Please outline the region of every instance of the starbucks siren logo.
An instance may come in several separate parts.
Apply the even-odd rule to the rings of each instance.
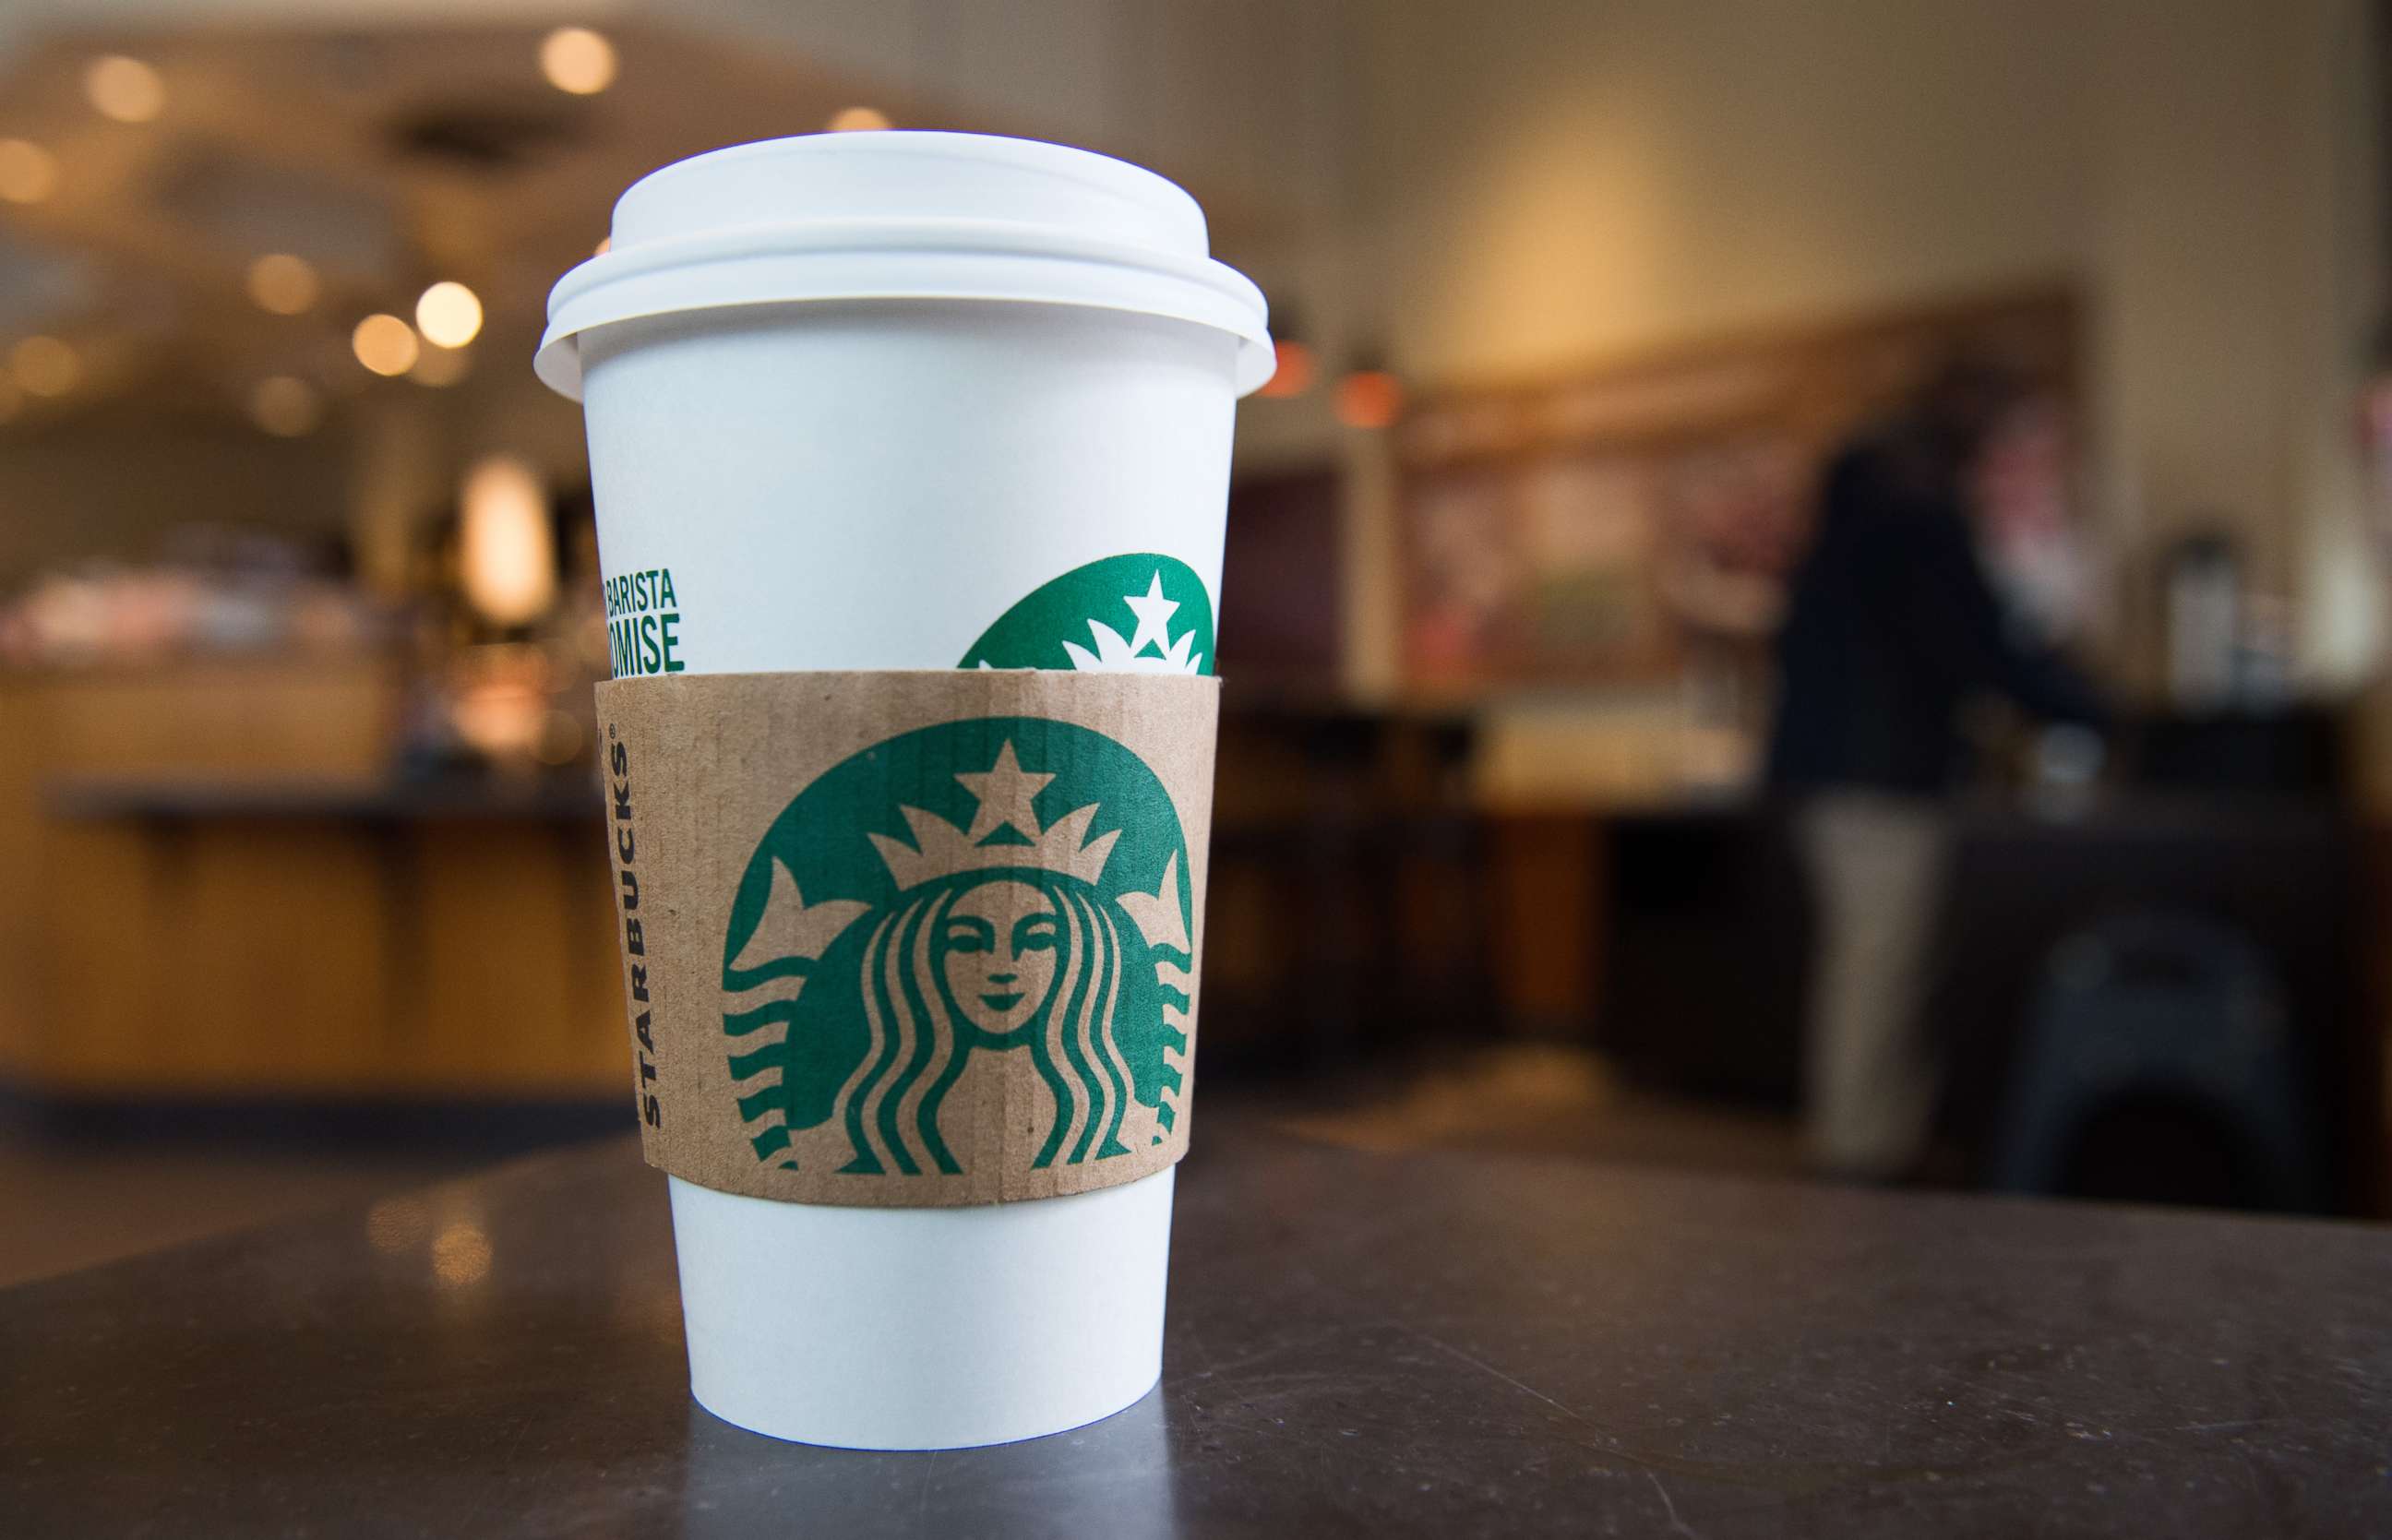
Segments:
[[[1015,1106],[1003,1086],[971,1092],[972,1078],[1029,1068],[1038,1094],[1023,1163],[1032,1169],[1104,1159],[1158,1143],[1175,1124],[1190,1045],[1194,921],[1187,849],[1177,812],[1155,773],[1120,743],[1075,724],[1032,718],[988,718],[943,724],[894,737],[841,763],[802,790],[768,829],[745,872],[727,926],[722,980],[731,1070],[758,1159],[789,1168],[865,1173],[962,1172],[965,1167],[940,1118],[948,1105]]]
[[[1015,604],[968,650],[959,667],[1214,674],[1214,617],[1211,599],[1202,579],[1186,563],[1163,554],[1121,555],[1088,563],[1048,582]]]

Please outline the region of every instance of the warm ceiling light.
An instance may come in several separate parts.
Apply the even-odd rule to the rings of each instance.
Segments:
[[[477,296],[467,286],[452,280],[432,284],[420,297],[415,309],[416,324],[425,340],[440,347],[456,348],[467,344],[479,333],[483,320],[483,309]]]
[[[828,121],[827,129],[832,132],[852,132],[886,130],[891,127],[890,120],[878,110],[866,106],[852,106],[839,110]]]
[[[461,492],[460,575],[468,602],[487,619],[499,626],[523,625],[540,616],[553,603],[556,591],[555,550],[547,497],[537,472],[520,457],[501,454],[483,458],[468,471]]]
[[[261,380],[253,389],[249,404],[252,420],[265,432],[282,437],[297,437],[311,432],[322,420],[323,407],[319,393],[304,380],[280,374]]]
[[[320,283],[313,266],[303,258],[286,253],[270,253],[254,258],[247,272],[247,290],[254,302],[263,309],[278,315],[297,315],[312,307],[320,293]]]
[[[55,189],[59,175],[56,157],[37,144],[20,138],[0,138],[0,198],[15,203],[33,203],[46,199]]]
[[[10,363],[16,382],[32,395],[52,397],[63,395],[72,391],[82,375],[82,361],[68,343],[48,335],[34,335],[20,341],[11,351]]]
[[[1257,394],[1269,398],[1288,398],[1303,395],[1313,383],[1318,371],[1313,350],[1304,343],[1280,338],[1274,342],[1275,371]]]
[[[547,82],[561,91],[577,95],[592,95],[606,89],[616,76],[617,58],[614,47],[603,34],[585,27],[563,27],[548,33],[540,48],[540,64]]]
[[[1400,383],[1395,375],[1384,369],[1363,369],[1349,372],[1337,382],[1334,398],[1334,412],[1340,421],[1349,427],[1372,430],[1389,427],[1400,413],[1403,396]]]
[[[466,349],[428,345],[422,348],[408,377],[416,382],[426,386],[444,387],[459,382],[470,373],[472,356]]]
[[[155,68],[142,59],[114,54],[97,58],[87,66],[84,78],[85,93],[92,105],[107,117],[125,123],[146,123],[159,116],[165,100],[163,81]]]
[[[416,362],[420,349],[416,332],[403,318],[386,313],[376,313],[359,320],[352,333],[352,348],[358,361],[370,371],[389,378],[406,373]]]

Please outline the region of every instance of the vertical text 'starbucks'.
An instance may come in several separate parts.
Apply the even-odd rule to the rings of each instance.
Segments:
[[[651,1128],[662,1128],[661,1100],[655,1086],[657,1079],[644,919],[640,914],[640,887],[632,809],[630,752],[611,724],[609,728],[608,784],[623,922],[623,946],[639,1074],[638,1095],[642,1119]]]

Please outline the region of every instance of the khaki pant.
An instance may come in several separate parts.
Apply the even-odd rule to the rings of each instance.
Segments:
[[[1873,1180],[1899,1175],[1915,1164],[1925,1147],[1936,1100],[1937,1074],[1920,1037],[1918,1021],[1931,928],[1942,901],[1947,851],[1943,810],[1931,800],[1856,792],[1822,794],[1798,813],[1797,838],[1813,893],[1814,933],[1805,1062],[1804,1135],[1813,1163],[1835,1174]]]

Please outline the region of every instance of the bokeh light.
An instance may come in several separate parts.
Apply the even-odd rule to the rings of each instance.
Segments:
[[[424,340],[439,347],[459,348],[470,343],[480,332],[484,310],[476,294],[464,284],[451,280],[435,283],[422,293],[415,307],[416,324]]]
[[[553,603],[556,590],[555,550],[546,492],[536,470],[520,457],[500,453],[474,463],[464,479],[461,498],[460,571],[466,597],[479,614],[497,626],[521,625],[538,617]]]
[[[352,332],[352,347],[358,360],[370,371],[389,378],[407,373],[416,362],[421,348],[414,329],[398,317],[378,312],[360,320]]]
[[[259,307],[278,315],[298,315],[312,307],[320,293],[320,283],[314,267],[302,257],[280,252],[263,254],[253,261],[247,272],[247,291]]]
[[[603,34],[584,27],[564,27],[548,33],[540,49],[540,69],[547,81],[558,90],[576,95],[591,95],[603,91],[612,84],[618,68],[614,46]]]
[[[162,112],[165,100],[164,82],[156,68],[143,60],[124,55],[107,55],[91,61],[84,76],[84,93],[95,109],[114,121],[130,123],[149,123]]]
[[[47,199],[56,189],[60,175],[56,157],[38,144],[20,138],[0,138],[0,200],[21,204],[38,202]]]
[[[432,1243],[433,1272],[440,1282],[452,1288],[475,1283],[488,1275],[492,1260],[492,1249],[487,1234],[477,1225],[460,1223],[445,1227]]]
[[[10,365],[16,382],[32,395],[49,397],[62,396],[72,390],[83,375],[82,361],[73,347],[55,337],[36,335],[20,340],[10,352]]]
[[[1348,427],[1369,430],[1384,429],[1393,424],[1400,413],[1403,401],[1402,386],[1394,374],[1382,369],[1358,369],[1347,374],[1337,382],[1333,409],[1338,420]]]
[[[1303,343],[1286,339],[1275,341],[1275,372],[1258,393],[1264,397],[1287,398],[1300,395],[1309,389],[1317,376],[1317,365],[1313,350]]]

